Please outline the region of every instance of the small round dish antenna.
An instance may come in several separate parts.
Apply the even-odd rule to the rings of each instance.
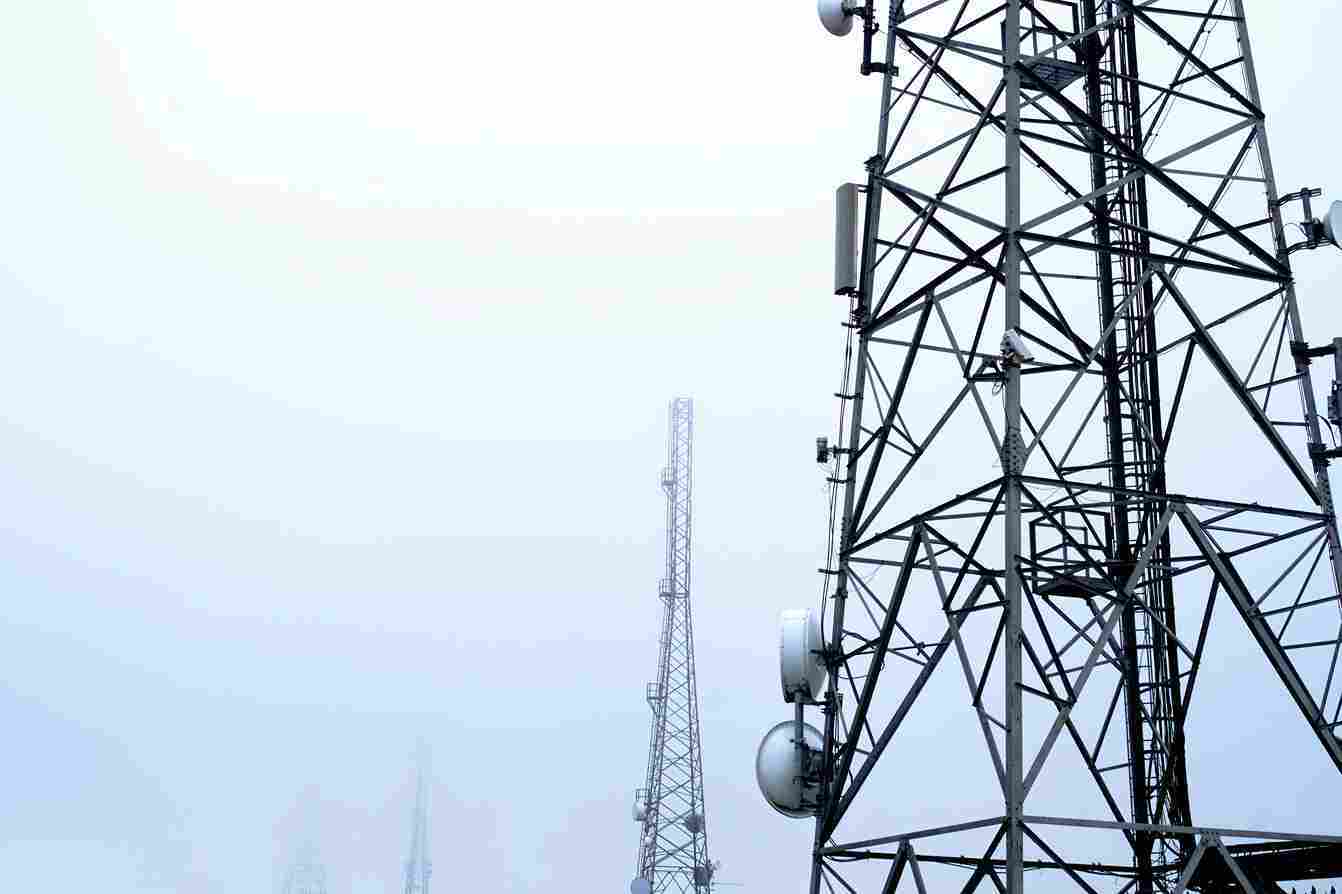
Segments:
[[[845,36],[852,30],[853,22],[853,15],[850,7],[845,7],[844,0],[817,0],[817,12],[823,27],[830,33],[836,36]]]
[[[1332,202],[1328,211],[1322,221],[1324,237],[1336,246],[1342,247],[1342,200]]]
[[[652,890],[651,882],[647,879],[642,877],[637,877],[630,883],[630,890],[631,894],[651,894]]]
[[[822,734],[811,725],[789,720],[778,724],[765,735],[757,752],[756,765],[757,783],[766,801],[777,811],[788,817],[799,818],[814,815],[818,783],[818,755],[823,746]],[[796,741],[799,726],[802,732],[802,742]]]
[[[820,699],[827,676],[827,670],[821,656],[824,646],[819,619],[813,609],[784,610],[780,616],[780,640],[779,651],[781,684],[785,702],[817,703]]]

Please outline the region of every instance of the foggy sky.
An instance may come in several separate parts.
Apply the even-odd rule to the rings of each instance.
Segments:
[[[710,844],[733,891],[801,891],[812,827],[775,816],[756,794],[752,762],[759,735],[787,714],[777,694],[775,614],[815,603],[827,504],[811,441],[831,431],[844,304],[830,295],[832,192],[870,154],[877,84],[855,76],[857,44],[825,36],[810,4],[589,4],[72,2],[50,0],[7,7],[0,63],[4,188],[0,214],[0,495],[0,667],[0,890],[269,893],[303,838],[317,842],[336,894],[395,890],[409,838],[410,754],[420,735],[434,748],[431,843],[437,891],[627,891],[636,840],[629,795],[642,781],[650,716],[641,694],[655,667],[666,399],[681,393],[696,398],[694,596]],[[1248,4],[1276,171],[1283,192],[1310,185],[1342,198],[1333,65],[1342,7]],[[1224,767],[1248,778],[1247,814],[1273,796],[1335,830],[1336,773],[1316,757],[1245,775],[1290,706],[1274,695],[1226,723]],[[1295,263],[1307,334],[1316,342],[1342,333],[1342,254],[1315,252]]]

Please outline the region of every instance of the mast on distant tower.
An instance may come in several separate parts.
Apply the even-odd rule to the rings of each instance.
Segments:
[[[417,751],[415,763],[416,786],[409,854],[405,867],[404,894],[428,894],[431,871],[431,864],[428,852],[428,783],[430,763],[430,756],[427,746],[421,743]]]
[[[669,411],[668,461],[660,480],[667,499],[666,568],[658,590],[664,607],[656,681],[647,685],[646,696],[653,718],[645,787],[636,791],[633,815],[640,828],[635,880],[630,884],[633,894],[660,892],[709,892],[715,867],[708,855],[690,596],[690,511],[691,503],[692,401],[688,397],[671,400]]]

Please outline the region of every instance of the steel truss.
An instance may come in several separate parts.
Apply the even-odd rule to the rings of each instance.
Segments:
[[[850,296],[845,381],[832,479],[838,489],[837,551],[825,573],[826,660],[831,670],[810,891],[917,889],[1023,891],[1024,879],[1094,892],[1099,877],[1122,880],[1121,891],[1272,890],[1283,880],[1342,876],[1342,837],[1198,826],[1189,782],[1190,712],[1219,676],[1203,664],[1224,629],[1254,643],[1330,760],[1342,770],[1342,681],[1335,672],[1342,643],[1342,563],[1308,349],[1302,329],[1241,0],[926,0],[865,6],[864,70],[882,81],[876,152],[867,160],[860,277]],[[883,814],[911,772],[978,779],[1000,808],[932,829],[890,830]],[[930,698],[959,697],[980,755],[974,762],[908,766],[891,755],[928,728],[908,719]],[[998,338],[1016,329],[1029,351],[998,351]],[[959,756],[960,738],[945,738],[946,753]]]
[[[664,607],[656,681],[647,686],[646,696],[653,718],[645,787],[636,794],[636,803],[643,812],[635,876],[650,881],[652,892],[709,892],[714,868],[709,859],[703,782],[690,591],[691,471],[693,422],[692,400],[678,397],[669,404],[668,462],[661,475],[667,502],[666,572],[658,587]]]
[[[431,758],[427,744],[421,741],[417,747],[415,757],[415,801],[411,816],[411,831],[409,851],[404,868],[403,894],[429,894],[432,865],[430,854],[428,827],[429,793]]]

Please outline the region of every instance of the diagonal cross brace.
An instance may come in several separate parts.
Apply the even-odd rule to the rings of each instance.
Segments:
[[[1091,674],[1096,666],[1104,644],[1112,633],[1134,588],[1140,580],[1152,556],[1171,520],[1175,510],[1172,504],[1165,509],[1158,525],[1139,557],[1119,596],[1115,601],[1105,626],[1096,640],[1076,682],[1070,702],[1060,709],[1033,762],[1024,780],[1024,793],[1028,794],[1059,735],[1069,719],[1072,708],[1079,699]]]
[[[1289,272],[1279,259],[1275,258],[1172,178],[1156,164],[1147,159],[1138,151],[1129,146],[1119,137],[1038,76],[1027,66],[1017,62],[1015,68],[1032,82],[1032,88],[1047,94],[1073,118],[1103,137],[1125,160],[1143,169],[1149,178],[1159,183],[1181,201],[1210,220],[1246,251],[1265,265],[1267,270],[1283,278],[1289,277]]]
[[[1181,873],[1173,894],[1185,894],[1197,868],[1207,849],[1208,841],[1204,834],[1200,839]]]
[[[846,777],[859,742],[859,736],[881,672],[898,615],[916,562],[918,549],[923,536],[923,529],[921,523],[912,531],[895,586],[865,680],[862,695],[853,719],[850,738],[843,747],[838,769],[832,778],[832,792],[836,794]],[[825,815],[819,822],[822,830],[817,840],[822,841],[832,835],[838,812],[838,803],[831,794],[829,801],[830,806]]]
[[[939,592],[942,605],[946,607],[949,632],[952,635],[965,678],[967,689],[971,695],[972,703],[979,720],[985,743],[993,762],[1000,783],[1005,795],[1007,787],[1006,767],[1003,762],[993,731],[990,725],[989,715],[983,706],[978,693],[970,660],[959,629],[961,619],[952,615],[949,610],[949,598],[941,578],[940,571],[936,564],[930,541],[925,535],[924,541],[927,552],[928,562],[932,567],[933,579]]]
[[[1303,487],[1310,498],[1316,505],[1321,502],[1314,483],[1258,404],[1246,389],[1216,342],[1202,323],[1172,278],[1162,267],[1157,267],[1156,273],[1194,330],[1193,337],[1264,436]]]
[[[1040,443],[1044,434],[1052,424],[1075,388],[1103,349],[1106,342],[1124,313],[1154,273],[1154,267],[1148,267],[1140,278],[1132,287],[1109,323],[1086,356],[1083,364],[1077,370],[1041,426],[1039,426],[1031,443],[1025,448],[1022,460],[1022,468],[1025,461]]]
[[[864,515],[866,506],[887,441],[885,436],[892,428],[906,389],[931,311],[931,300],[920,313],[911,346],[906,353],[895,389],[889,400],[889,405],[878,433],[882,436],[875,442],[874,454],[869,461],[864,479],[855,507],[849,516],[849,524],[853,526],[844,536],[856,539],[857,533],[856,524]]]
[[[906,840],[899,847],[896,858],[892,863],[882,890],[881,894],[894,894],[897,888],[902,875],[907,865],[911,847]]]
[[[1258,894],[1235,859],[1227,849],[1219,836],[1213,833],[1209,836],[1212,843],[1220,854],[1245,894]]]
[[[1282,645],[1273,633],[1267,621],[1255,604],[1247,587],[1230,561],[1214,542],[1187,506],[1179,503],[1175,509],[1198,550],[1207,561],[1220,585],[1224,589],[1267,658],[1338,769],[1342,771],[1342,744],[1333,734],[1321,710]]]
[[[981,578],[971,591],[963,607],[957,610],[947,609],[948,629],[930,655],[917,677],[911,684],[901,703],[877,740],[850,784],[845,789],[838,805],[833,814],[832,823],[836,826],[897,731],[951,644],[954,634],[950,625],[954,614],[962,615],[973,609],[987,584],[987,578]]]

